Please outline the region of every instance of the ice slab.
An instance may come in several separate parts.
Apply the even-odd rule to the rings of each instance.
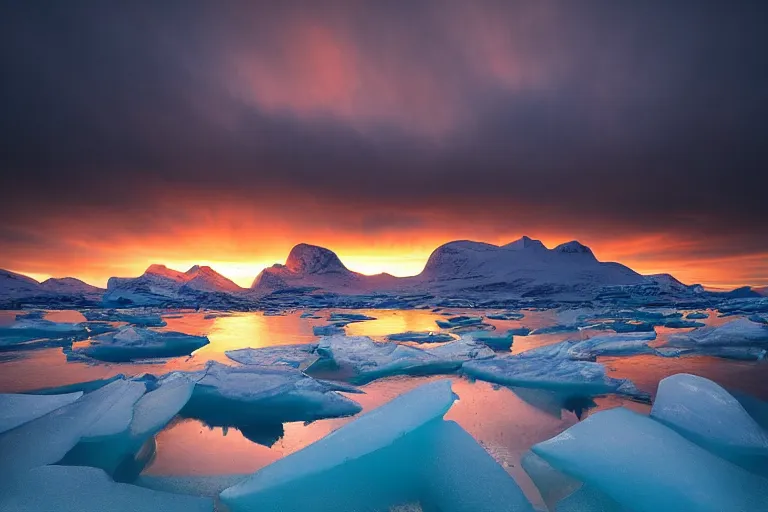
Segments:
[[[156,491],[132,485],[115,483],[101,469],[86,467],[44,466],[20,472],[4,484],[0,494],[0,510],[7,512],[135,512],[213,512],[213,501],[210,499]]]
[[[490,335],[482,331],[479,331],[466,334],[477,343],[481,343],[496,351],[508,351],[511,349],[513,342],[513,335],[509,333],[502,335]]]
[[[533,446],[532,451],[545,460],[553,467],[606,494],[621,505],[636,512],[648,512],[694,510],[701,512],[730,511],[767,511],[768,480],[759,477],[708,452],[657,421],[623,408],[616,408],[594,414],[551,439]]]
[[[160,314],[152,312],[125,312],[113,310],[87,310],[82,312],[88,321],[117,322],[125,322],[132,325],[144,327],[162,327],[167,325]]]
[[[727,391],[712,381],[698,376],[687,374],[677,374],[661,380],[651,413],[651,417],[665,424],[693,442],[717,455],[749,469],[764,467],[768,470],[768,433],[751,417],[738,400]]]
[[[108,333],[94,337],[87,346],[73,348],[72,353],[76,355],[83,355],[95,359],[110,362],[126,362],[139,359],[173,357],[187,355],[209,343],[208,337],[202,336],[195,336],[177,332],[159,332],[137,327],[125,327],[114,333]]]
[[[709,318],[709,313],[705,312],[691,312],[686,315],[686,318],[692,320],[705,319]]]
[[[197,418],[212,426],[234,426],[238,428],[255,425],[272,424],[294,421],[312,421],[324,418],[351,416],[361,411],[360,405],[336,392],[346,391],[349,387],[315,379],[294,368],[285,365],[268,367],[247,365],[234,368],[211,360],[203,371],[190,373],[189,377],[197,381],[192,396],[182,412],[184,416]]]
[[[246,348],[228,351],[225,351],[225,355],[230,359],[241,364],[269,366],[274,365],[285,365],[300,369],[304,363],[311,362],[315,359],[314,352],[317,346],[316,344],[295,344],[293,345],[285,345],[257,348]]]
[[[109,415],[110,418],[127,417],[129,422],[121,424],[122,430],[114,429],[112,434],[93,438],[85,436],[66,455],[59,464],[97,467],[104,470],[117,481],[133,481],[154,456],[155,448],[153,436],[163,428],[181,409],[188,402],[195,384],[180,373],[173,373],[159,380],[154,390],[142,396],[134,403],[116,401],[117,411]]]
[[[173,373],[161,380],[157,388],[141,397],[136,403],[133,410],[133,416],[129,428],[131,435],[137,437],[144,437],[152,435],[158,432],[184,407],[191,397],[196,384],[181,373]]]
[[[89,335],[83,324],[69,323],[59,323],[46,320],[33,318],[18,320],[8,326],[0,327],[0,347],[9,347],[29,342],[35,340],[69,340],[84,339]]]
[[[376,454],[430,421],[441,418],[456,398],[451,389],[450,381],[444,380],[427,384],[365,414],[305,448],[267,466],[240,483],[221,492],[221,500],[234,512],[254,510],[267,511],[311,510],[315,511],[352,510],[358,501],[365,503],[365,497],[375,480],[379,487],[395,487],[397,492],[408,494],[408,474],[411,470],[406,467],[399,478],[395,478],[397,457]],[[382,499],[380,490],[369,496],[369,503],[375,503]]]
[[[451,335],[444,333],[437,333],[429,331],[419,332],[410,331],[406,332],[388,335],[388,339],[391,341],[409,341],[419,343],[433,343],[448,342],[454,339]]]
[[[329,324],[331,325],[319,326],[313,326],[313,334],[316,336],[331,336],[335,335],[344,334],[343,326],[340,326],[336,324]]]
[[[513,479],[465,432],[454,423],[440,420],[455,399],[448,381],[437,381],[422,386],[364,415],[313,444],[264,468],[242,482],[222,492],[221,499],[232,512],[256,510],[262,511],[365,512],[382,511],[399,504],[419,501],[426,512],[533,511]]]
[[[505,312],[501,313],[497,313],[491,314],[486,315],[487,318],[493,320],[520,320],[524,318],[524,314],[519,312]]]
[[[465,316],[461,315],[448,318],[445,320],[436,320],[437,325],[442,328],[446,328],[465,327],[463,326],[482,324],[482,317],[478,316]]]
[[[522,467],[534,483],[540,494],[545,504],[549,510],[555,510],[556,505],[559,501],[580,489],[584,485],[580,481],[552,468],[546,461],[534,453],[529,451],[524,454],[520,462]]]
[[[739,318],[716,327],[710,326],[697,329],[685,334],[670,337],[667,345],[675,347],[690,347],[694,348],[718,346],[733,346],[756,345],[768,347],[768,326],[753,322],[745,318]]]
[[[320,339],[317,350],[320,359],[306,370],[311,373],[319,371],[334,371],[341,377],[356,384],[363,384],[379,378],[396,375],[424,375],[455,372],[464,362],[469,360],[493,357],[493,351],[483,345],[464,339],[453,341],[440,346],[424,349],[392,343],[377,343],[367,337],[332,336]]]
[[[0,433],[10,430],[30,421],[38,418],[54,410],[69,404],[73,402],[82,396],[82,392],[76,392],[67,394],[55,395],[4,394],[0,394]]]
[[[74,402],[57,409],[39,418],[23,424],[0,435],[0,452],[3,456],[0,460],[0,481],[12,475],[38,466],[57,462],[83,438],[88,435],[100,435],[114,430],[124,423],[125,416],[110,417],[115,404],[123,402],[126,396],[134,397],[136,387],[132,383],[124,380],[117,380],[83,396]]]
[[[365,321],[372,320],[376,320],[376,318],[364,314],[352,313],[340,313],[331,313],[329,317],[329,321],[334,322],[348,322],[346,323],[355,322]]]
[[[627,356],[641,354],[653,353],[655,351],[647,343],[656,339],[656,334],[654,330],[650,332],[636,332],[601,335],[594,336],[588,339],[575,342],[567,351],[568,357],[575,360],[582,360],[593,361],[599,356]]]
[[[97,440],[101,438],[118,434],[127,430],[132,422],[134,413],[134,406],[145,393],[147,389],[145,383],[131,380],[115,382],[120,384],[119,392],[111,394],[109,408],[105,411],[82,432],[81,436],[82,440]]]
[[[768,325],[768,316],[764,315],[753,314],[748,317],[749,320],[753,322],[762,324],[767,325]]]
[[[151,475],[143,474],[138,477],[134,484],[138,486],[153,490],[171,493],[215,498],[224,490],[237,484],[246,478],[251,475],[243,474],[201,475],[167,476],[163,475]]]
[[[623,394],[639,400],[648,400],[647,394],[639,391],[630,380],[610,378],[606,373],[605,367],[599,363],[587,361],[574,361],[555,356],[522,357],[524,353],[518,356],[503,356],[492,359],[466,362],[462,367],[462,371],[470,377],[507,386],[529,387],[562,391],[575,395],[590,396],[612,393]]]
[[[419,498],[424,512],[533,512],[533,508],[511,476],[485,450],[473,437],[453,421],[438,421],[427,425],[423,434],[428,440],[417,455],[419,473],[416,479],[422,482]]]

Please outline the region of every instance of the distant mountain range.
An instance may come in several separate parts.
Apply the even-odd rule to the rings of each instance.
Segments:
[[[588,247],[574,240],[549,249],[541,241],[524,237],[502,246],[465,240],[450,242],[439,247],[431,254],[424,269],[419,275],[399,278],[388,274],[365,275],[349,270],[332,250],[301,243],[291,250],[285,263],[266,268],[256,277],[250,289],[244,289],[209,267],[195,265],[184,273],[159,265],[151,265],[141,276],[133,278],[110,277],[106,291],[73,278],[53,279],[40,283],[28,277],[0,270],[0,300],[24,300],[32,298],[70,297],[100,301],[109,305],[160,305],[208,303],[212,298],[233,305],[250,303],[268,295],[317,292],[348,295],[429,293],[438,296],[465,297],[502,296],[516,298],[545,297],[561,300],[576,300],[627,295],[654,296],[684,296],[703,292],[699,285],[687,286],[669,274],[642,275],[619,263],[599,262]],[[768,288],[753,289],[743,288],[730,292],[739,297],[768,295]]]

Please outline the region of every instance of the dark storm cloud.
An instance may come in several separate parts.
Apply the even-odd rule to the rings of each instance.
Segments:
[[[50,218],[87,217],[113,219],[113,229],[157,229],[195,217],[185,211],[202,203],[252,203],[300,219],[302,203],[326,212],[315,219],[353,232],[473,221],[503,231],[511,225],[606,233],[671,231],[722,241],[727,250],[768,251],[768,203],[765,199],[768,104],[766,9],[761,2],[380,2],[74,2],[4,2],[0,22],[3,77],[0,89],[0,147],[1,155],[0,212],[8,225],[42,230]],[[18,243],[3,234],[2,244]]]

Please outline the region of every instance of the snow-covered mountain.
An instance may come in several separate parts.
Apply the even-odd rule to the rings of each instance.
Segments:
[[[425,268],[420,275],[410,279],[433,291],[502,292],[521,295],[552,295],[589,294],[605,286],[638,285],[645,283],[644,277],[626,266],[616,263],[598,261],[590,249],[577,241],[570,241],[549,250],[541,241],[525,237],[502,246],[485,243],[469,241],[450,242],[437,248],[429,258]]]
[[[50,278],[41,283],[27,276],[5,270],[0,269],[0,300],[44,300],[49,299],[59,301],[69,299],[80,301],[99,301],[104,290],[74,278]]]
[[[264,294],[279,290],[294,288],[319,288],[327,291],[352,294],[359,293],[368,293],[379,290],[387,290],[396,286],[398,279],[388,274],[382,274],[367,276],[347,269],[335,253],[328,249],[307,244],[298,244],[291,250],[285,264],[277,264],[263,270],[255,279],[251,287],[256,294]]]
[[[195,265],[185,272],[180,272],[158,264],[152,264],[141,276],[134,278],[123,278],[113,277],[109,279],[106,293],[103,300],[107,303],[119,303],[149,305],[188,300],[194,302],[206,293],[235,294],[242,293],[244,289],[207,266]]]

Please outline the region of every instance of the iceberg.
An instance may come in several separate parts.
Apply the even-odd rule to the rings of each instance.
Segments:
[[[0,417],[0,433],[10,430],[30,421],[38,418],[54,410],[69,404],[75,401],[82,396],[83,392],[77,392],[68,394],[54,395],[5,394],[0,394],[0,410],[2,414]]]
[[[135,397],[136,389],[129,381],[116,380],[103,387],[85,395],[72,403],[59,408],[39,418],[23,424],[0,435],[0,452],[3,456],[0,460],[0,481],[37,466],[55,463],[60,460],[85,436],[106,435],[125,424],[125,416],[119,413],[116,418],[110,418],[116,403],[123,403],[126,396]]]
[[[505,312],[501,313],[490,314],[486,315],[487,318],[493,320],[521,320],[524,318],[524,314],[519,312]]]
[[[650,332],[636,332],[599,335],[580,341],[573,342],[567,350],[567,356],[572,359],[579,360],[593,361],[599,356],[627,356],[632,355],[654,353],[654,349],[648,346],[648,342],[656,339],[656,334],[654,330]]]
[[[703,327],[707,324],[690,320],[674,319],[665,321],[662,325],[668,328],[696,328]]]
[[[473,378],[507,386],[529,387],[567,392],[572,395],[589,396],[613,393],[625,395],[638,400],[647,401],[649,397],[646,393],[639,391],[632,382],[626,379],[617,379],[607,376],[605,368],[602,364],[588,361],[574,361],[559,357],[555,354],[537,356],[523,356],[524,353],[519,355],[501,356],[493,359],[469,361],[462,366],[462,372]]]
[[[508,335],[519,336],[527,336],[531,333],[531,329],[530,329],[526,327],[519,327],[521,328],[517,328],[509,329],[507,332]]]
[[[705,319],[709,318],[709,313],[705,312],[691,312],[686,315],[686,319],[693,320]]]
[[[143,327],[163,327],[167,325],[160,314],[147,312],[143,313],[129,312],[129,313],[112,310],[87,310],[82,312],[88,321],[115,322],[124,322],[133,325]]]
[[[768,317],[763,315],[753,314],[748,317],[749,320],[753,322],[768,325]]]
[[[710,326],[697,329],[685,334],[671,337],[666,345],[676,347],[732,346],[749,345],[763,345],[768,347],[768,327],[744,318],[739,318],[716,327]]]
[[[764,359],[768,351],[768,326],[753,322],[745,318],[740,318],[718,326],[706,326],[681,335],[675,335],[668,338],[661,355],[672,356],[691,354],[696,354],[735,359],[749,360]],[[682,349],[677,351],[668,349]]]
[[[451,390],[450,381],[445,380],[427,384],[397,398],[349,423],[307,447],[267,466],[240,483],[223,491],[220,496],[223,503],[233,512],[256,510],[263,512],[296,510],[331,511],[376,510],[376,505],[384,507],[398,502],[388,503],[392,496],[400,496],[405,503],[412,495],[413,478],[409,478],[412,468],[398,460],[405,452],[400,447],[408,434],[431,421],[441,418],[449,409],[456,397]]]
[[[44,466],[16,473],[13,478],[5,482],[0,493],[0,510],[7,512],[147,512],[213,512],[213,503],[212,499],[156,491],[128,484],[115,483],[100,469],[88,467]]]
[[[192,396],[182,411],[183,416],[197,418],[212,426],[234,426],[238,428],[254,427],[294,421],[312,421],[326,418],[352,416],[362,409],[358,403],[341,395],[336,391],[349,391],[349,387],[315,379],[294,368],[286,365],[269,367],[249,365],[233,367],[209,360],[204,370],[188,374],[196,383]]]
[[[296,344],[292,345],[282,345],[257,348],[247,348],[225,351],[225,355],[230,359],[236,362],[247,365],[260,365],[264,366],[285,365],[295,368],[299,368],[312,362],[318,357],[313,354],[318,344]]]
[[[455,372],[465,361],[493,357],[493,351],[484,346],[465,339],[456,340],[436,347],[424,349],[397,344],[392,342],[378,343],[365,336],[352,337],[334,336],[320,339],[317,350],[320,359],[307,369],[307,373],[326,372],[333,372],[355,384],[363,384],[379,378],[397,375],[426,375]]]
[[[556,469],[604,493],[625,508],[638,512],[648,512],[694,510],[700,512],[738,511],[768,511],[768,481],[713,455],[657,421],[623,408],[616,408],[596,413],[551,439],[533,446],[532,451]]]
[[[419,343],[433,343],[448,342],[454,339],[451,335],[443,333],[435,333],[430,331],[420,332],[410,331],[406,332],[388,335],[388,339],[391,341],[409,341]]]
[[[511,349],[513,342],[513,335],[509,332],[504,335],[490,335],[486,334],[482,331],[477,331],[479,332],[468,333],[469,337],[476,342],[483,344],[495,351],[508,351]]]
[[[717,384],[705,378],[688,374],[677,374],[661,380],[650,416],[673,429],[691,441],[719,456],[749,469],[765,468],[768,472],[768,434],[748,413],[736,398]]]
[[[464,327],[470,325],[476,325],[482,323],[482,317],[478,316],[455,316],[445,319],[447,320],[436,320],[437,325],[442,328],[450,329],[451,328]]]
[[[125,327],[114,333],[108,333],[92,338],[88,345],[72,349],[72,354],[85,356],[102,361],[113,362],[126,362],[138,359],[174,357],[188,355],[209,343],[208,337],[202,336],[196,336],[175,332],[159,332],[137,327]]]
[[[331,313],[329,317],[329,321],[334,322],[343,322],[348,323],[364,321],[372,320],[376,320],[376,318],[367,315],[355,313],[340,313]]]
[[[426,384],[362,416],[309,446],[262,469],[238,484],[223,491],[219,497],[231,512],[258,511],[372,512],[407,503],[421,502],[424,511],[463,512],[508,511],[532,512],[532,508],[512,478],[457,424],[441,420],[456,398],[451,389],[450,381],[443,380]]]
[[[84,339],[88,337],[88,333],[83,324],[67,323],[59,323],[47,320],[33,318],[18,320],[8,326],[0,327],[0,348],[11,347],[36,340],[55,340],[59,342],[64,341],[68,343],[75,340]]]
[[[114,419],[127,417],[128,421],[116,422],[111,434],[95,437],[83,436],[78,444],[58,463],[67,465],[90,466],[97,467],[105,471],[117,481],[133,481],[153,457],[155,452],[154,435],[167,425],[188,401],[194,388],[194,383],[179,373],[172,373],[158,381],[156,388],[132,403],[128,399],[118,400],[108,418]]]
[[[344,334],[345,332],[342,325],[334,324],[322,326],[313,326],[313,334],[316,336],[331,336],[335,335]]]

